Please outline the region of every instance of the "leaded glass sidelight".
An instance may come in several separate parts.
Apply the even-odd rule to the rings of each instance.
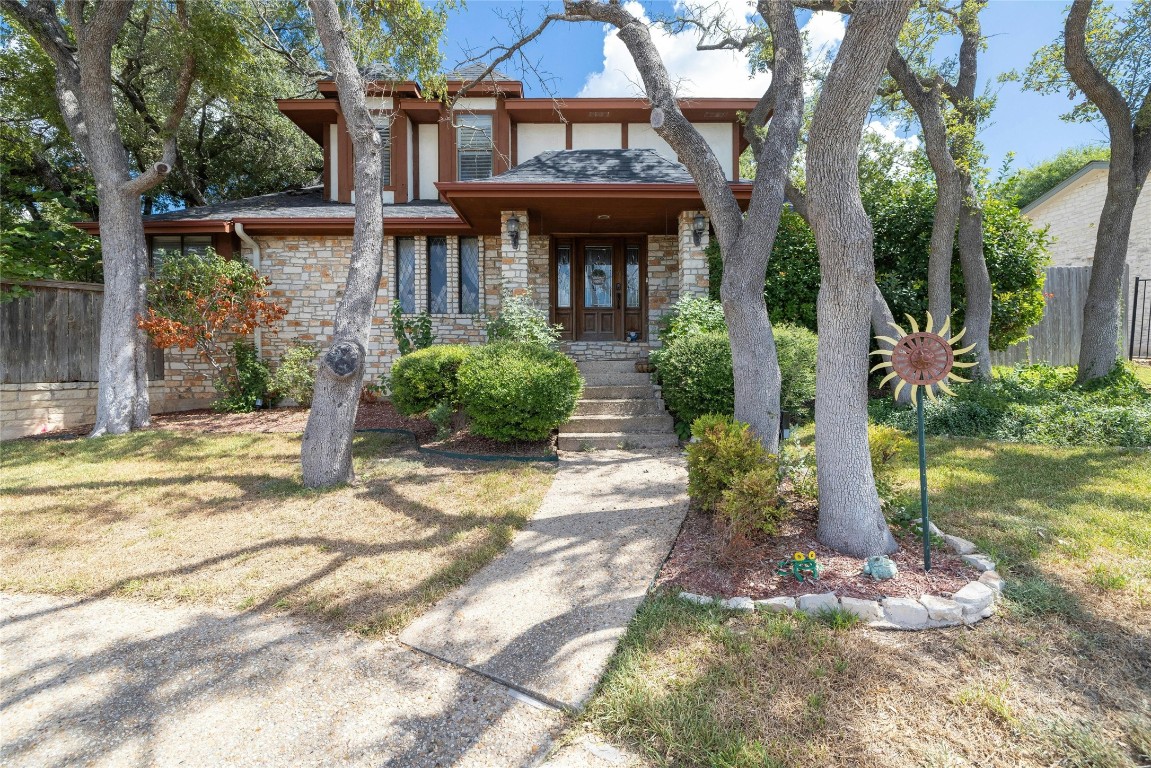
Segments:
[[[557,308],[571,308],[571,246],[567,244],[557,246],[556,283]]]
[[[613,304],[612,299],[612,282],[613,278],[612,247],[588,246],[585,252],[585,295],[584,306],[590,308],[611,308]]]
[[[427,241],[428,245],[428,311],[433,314],[444,314],[449,311],[447,277],[447,256],[446,237],[429,237]]]
[[[467,314],[479,314],[479,242],[477,237],[461,237],[459,241],[460,249],[460,274],[459,293],[460,313]]]
[[[415,243],[414,238],[408,237],[396,238],[396,264],[397,286],[397,298],[400,302],[401,310],[406,313],[416,313],[415,290]]]
[[[638,308],[640,304],[640,278],[639,247],[633,245],[626,248],[626,307],[631,308]]]

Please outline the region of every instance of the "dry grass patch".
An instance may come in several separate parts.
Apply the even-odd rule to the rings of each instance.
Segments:
[[[393,632],[421,609],[464,580],[503,549],[538,506],[551,482],[553,470],[525,464],[443,463],[421,456],[391,436],[367,435],[356,438],[358,486],[325,491],[304,490],[298,479],[299,435],[284,434],[213,435],[152,431],[117,437],[71,441],[23,441],[5,444],[0,462],[0,589],[93,597],[114,596],[163,602],[183,602],[254,611],[282,611],[320,619],[365,633]]]
[[[681,766],[968,766],[1130,768],[1151,764],[1151,616],[1147,585],[1151,570],[1151,454],[1142,450],[1057,448],[967,440],[930,440],[932,510],[941,527],[980,544],[1004,565],[1008,594],[1000,614],[971,628],[915,633],[836,628],[837,621],[797,616],[737,614],[660,595],[645,602],[584,717],[609,737],[639,747],[655,764]],[[913,456],[900,470],[909,485],[918,479]]]

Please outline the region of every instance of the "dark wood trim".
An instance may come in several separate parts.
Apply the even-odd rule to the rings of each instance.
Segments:
[[[621,149],[628,149],[628,123],[625,121],[621,123]]]
[[[565,123],[565,148],[570,151],[573,147],[573,125],[570,121]]]
[[[518,154],[518,136],[519,124],[513,124],[509,122],[511,154],[510,153],[511,167],[515,167],[519,165]]]
[[[511,124],[506,109],[504,99],[497,97],[496,109],[493,118],[493,175],[498,175],[507,171],[512,166],[511,155]],[[484,114],[480,111],[475,114]]]
[[[446,108],[441,108],[441,121],[439,125],[439,155],[438,160],[440,181],[456,179],[455,170],[456,162],[454,149],[456,138],[451,115]]]
[[[391,150],[391,186],[384,188],[394,191],[395,202],[403,203],[408,201],[408,190],[407,145],[408,123],[406,116],[398,112],[394,112],[395,118],[392,123]]]
[[[409,121],[410,129],[412,133],[412,183],[413,187],[410,191],[409,199],[418,199],[420,191],[420,162],[419,153],[420,147],[419,124]]]
[[[339,202],[351,203],[351,194],[353,186],[354,169],[353,168],[351,140],[346,121],[341,113],[337,123],[337,137],[339,172],[338,188],[337,193]]]

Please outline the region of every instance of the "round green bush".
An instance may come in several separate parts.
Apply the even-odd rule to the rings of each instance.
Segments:
[[[389,380],[392,402],[401,414],[408,416],[426,413],[443,401],[458,404],[457,374],[461,366],[474,352],[474,348],[464,345],[434,345],[403,356],[393,364]]]
[[[499,342],[480,348],[465,361],[458,374],[460,400],[474,434],[503,441],[524,440],[542,440],[573,414],[584,384],[573,361],[562,354],[539,344],[516,342]]]
[[[680,422],[689,424],[701,415],[708,413],[734,415],[734,381],[730,344],[726,333],[706,332],[685,336],[675,340],[658,356],[657,365],[664,398],[669,409]],[[803,328],[780,323],[773,328],[781,374],[781,409],[797,415],[808,413],[815,395],[816,335]]]

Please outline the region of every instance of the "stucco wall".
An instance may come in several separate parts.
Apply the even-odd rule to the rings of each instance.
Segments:
[[[1038,227],[1046,226],[1054,241],[1050,250],[1053,266],[1089,266],[1092,262],[1099,220],[1106,194],[1107,174],[1106,168],[1093,169],[1049,199],[1042,202],[1025,214]],[[1127,256],[1131,277],[1151,277],[1151,195],[1146,186],[1136,205]]]

